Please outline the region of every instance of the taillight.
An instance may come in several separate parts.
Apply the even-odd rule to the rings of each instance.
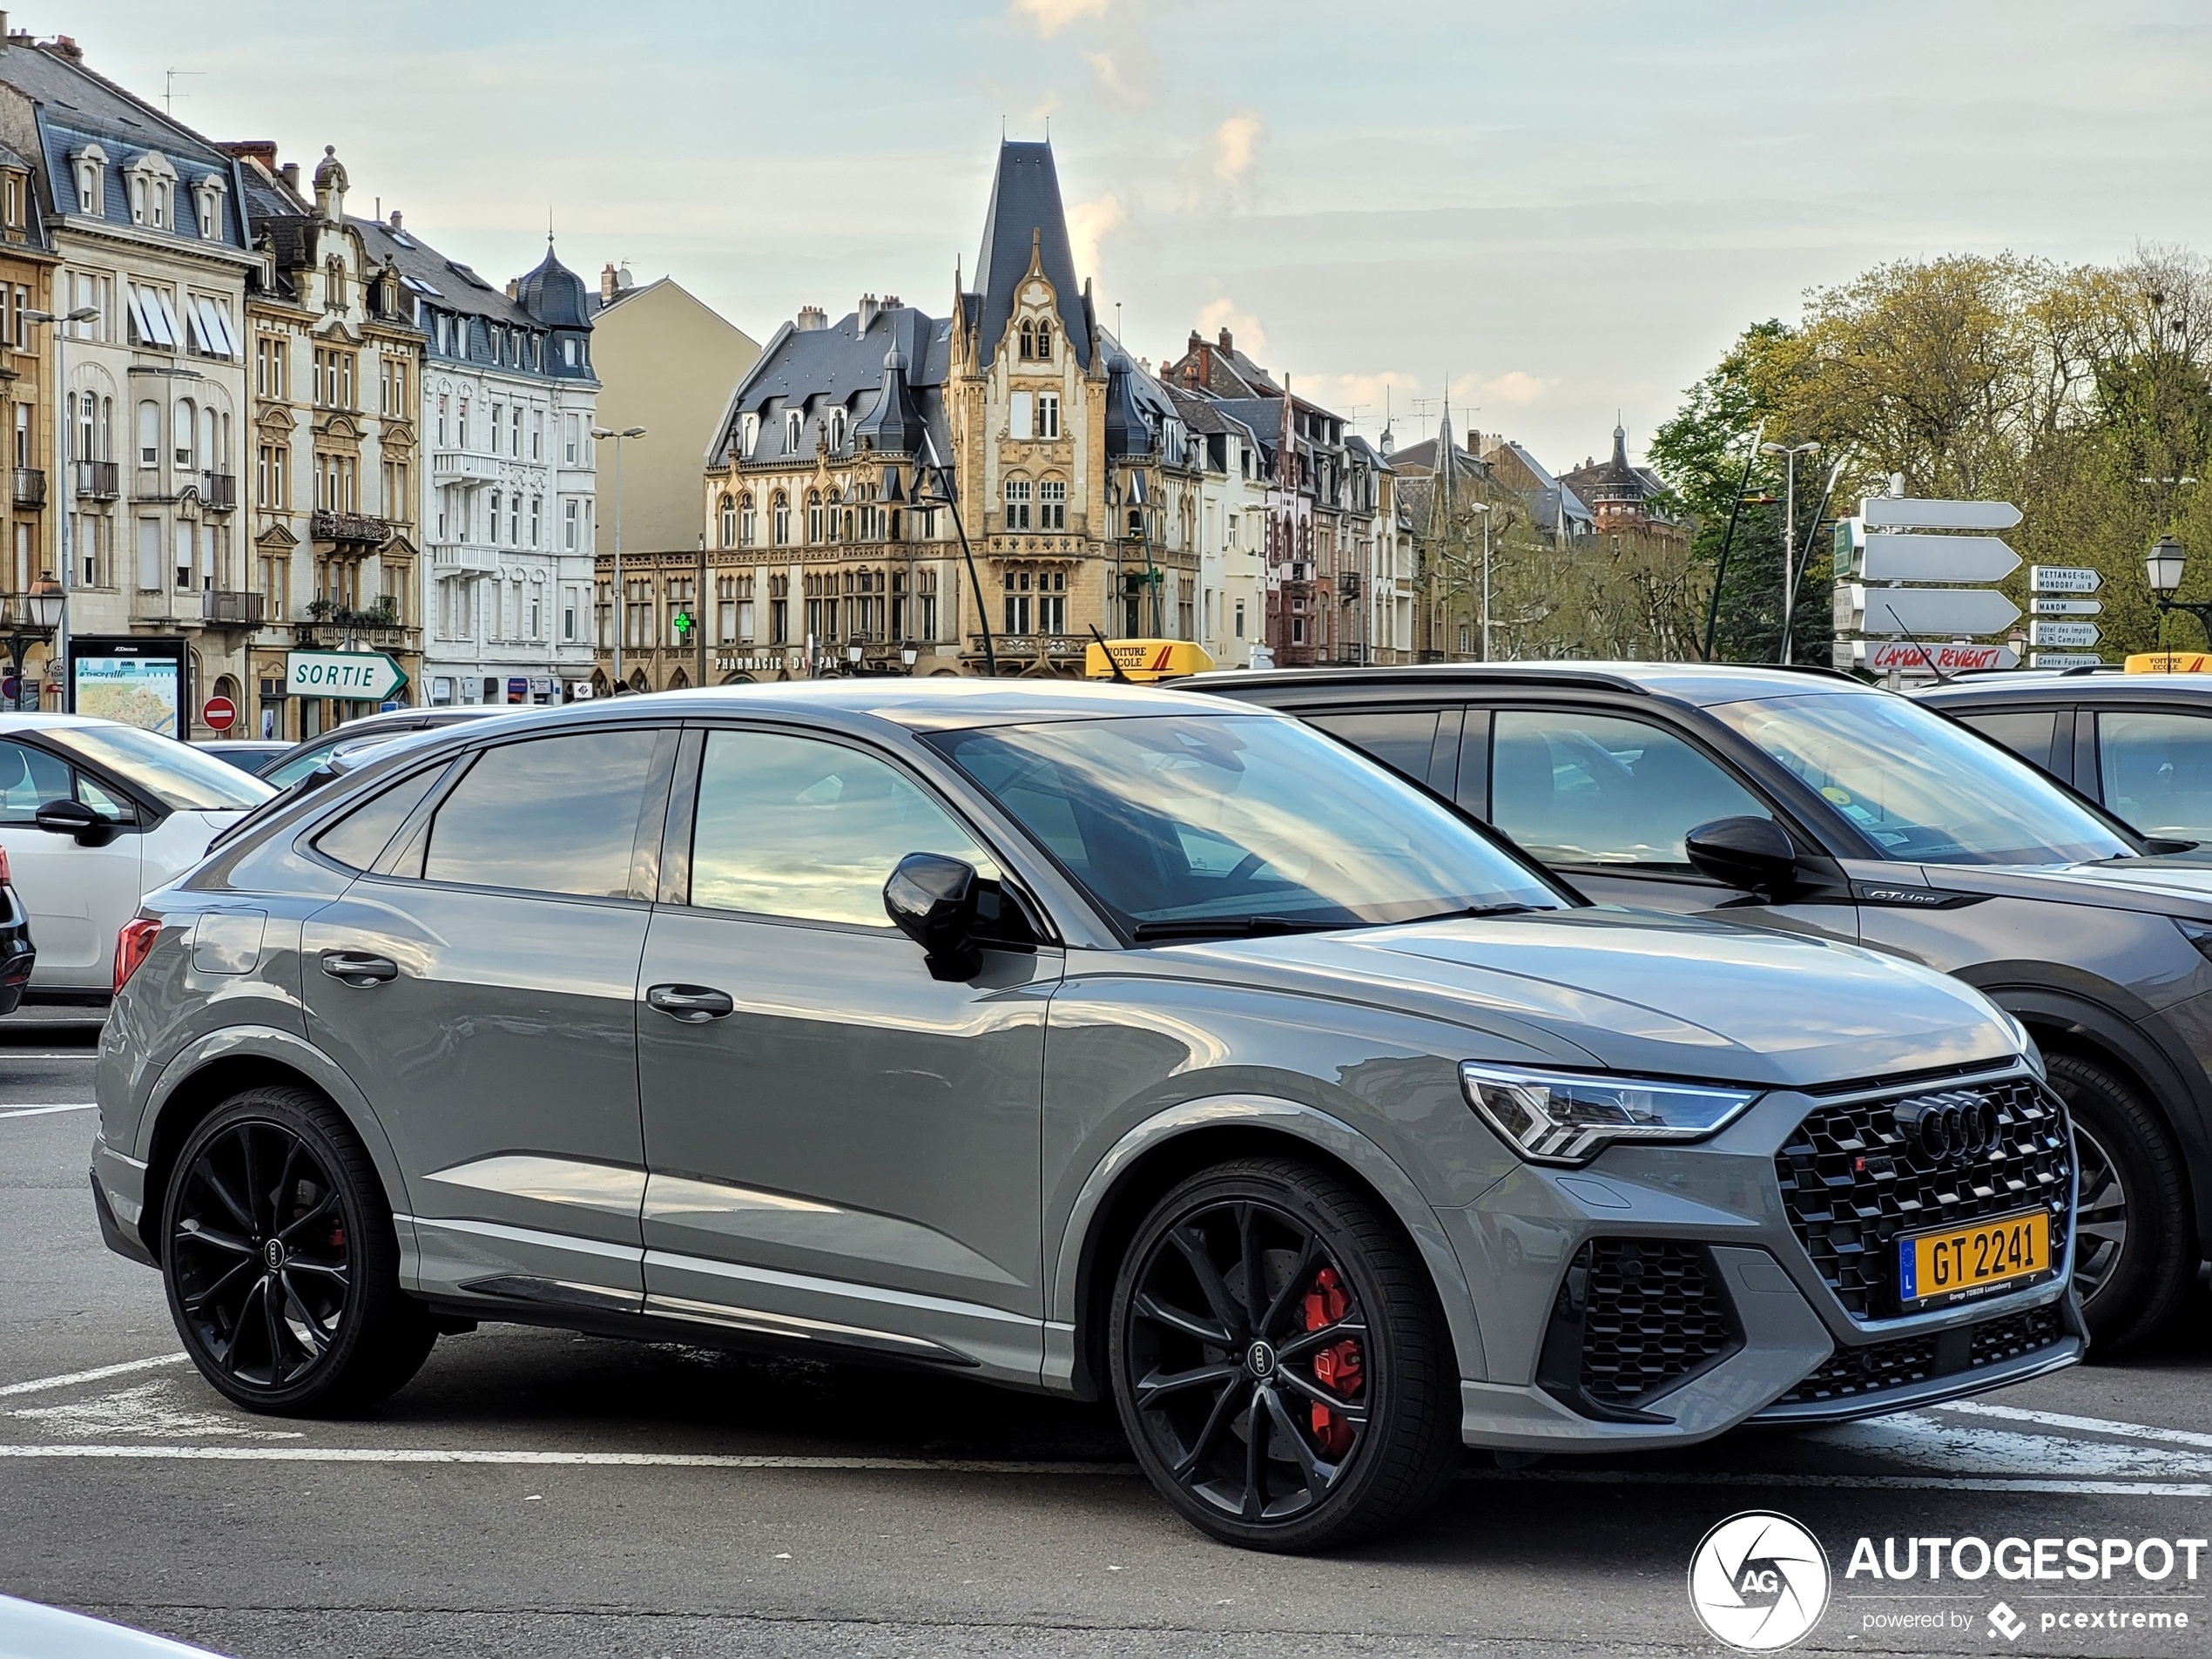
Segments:
[[[118,995],[149,954],[160,931],[161,923],[157,920],[139,916],[124,925],[118,934],[114,961],[113,991]]]

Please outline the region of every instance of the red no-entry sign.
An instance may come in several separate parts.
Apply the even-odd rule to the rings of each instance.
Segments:
[[[209,698],[203,710],[203,721],[208,726],[219,732],[228,730],[235,722],[238,715],[235,706],[231,699],[219,696]]]

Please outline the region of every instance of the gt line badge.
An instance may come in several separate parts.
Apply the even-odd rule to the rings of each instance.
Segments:
[[[1745,1512],[1712,1527],[1694,1552],[1689,1575],[1689,1595],[1694,1612],[1710,1634],[1725,1645],[1744,1651],[1773,1651],[1792,1646],[1817,1626],[1831,1596],[1831,1568],[1821,1544],[1808,1530],[1787,1517],[1767,1512]]]

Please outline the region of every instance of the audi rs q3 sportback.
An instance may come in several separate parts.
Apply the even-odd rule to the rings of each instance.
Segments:
[[[2075,1178],[2068,1119],[2020,1025],[1959,981],[1852,946],[1587,905],[1504,842],[1380,766],[1285,716],[1175,691],[1031,682],[854,680],[635,698],[432,733],[267,809],[130,924],[99,1056],[95,1200],[110,1244],[162,1270],[182,1340],[209,1383],[251,1409],[291,1413],[357,1407],[404,1385],[441,1332],[495,1319],[948,1369],[992,1382],[1115,1401],[1138,1460],[1171,1506],[1216,1538],[1277,1550],[1336,1544],[1401,1521],[1443,1488],[1466,1446],[1566,1453],[1683,1445],[1749,1423],[1815,1423],[1974,1393],[2073,1363],[2085,1339],[2069,1291]]]

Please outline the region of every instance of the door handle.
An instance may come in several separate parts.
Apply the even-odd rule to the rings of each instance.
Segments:
[[[649,1006],[689,1023],[698,1023],[732,1014],[736,1004],[729,994],[711,988],[678,984],[661,984],[650,987],[644,998]]]
[[[399,976],[399,966],[389,958],[362,953],[329,949],[320,954],[320,966],[325,974],[351,986],[365,988],[379,982],[395,980]]]

